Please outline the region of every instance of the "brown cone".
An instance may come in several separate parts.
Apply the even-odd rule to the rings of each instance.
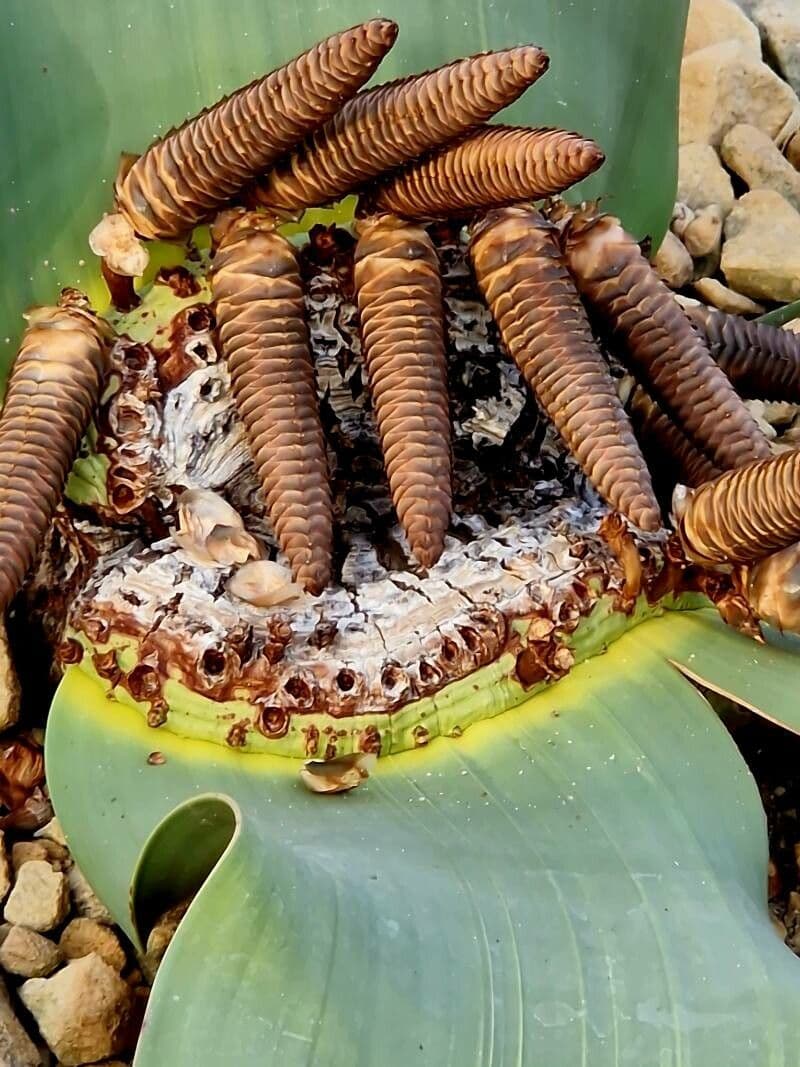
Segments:
[[[800,450],[792,450],[733,471],[728,471],[714,481],[693,490],[678,490],[672,507],[687,556],[703,563],[750,563],[800,540]]]
[[[432,243],[424,229],[388,215],[363,223],[355,255],[355,279],[365,365],[394,505],[414,556],[423,567],[432,567],[441,555],[451,512],[450,428],[441,284],[438,259]]]
[[[235,403],[245,427],[270,518],[281,548],[289,560],[294,578],[313,594],[320,594],[330,579],[332,545],[332,508],[324,437],[320,419],[300,275],[293,245],[274,231],[266,217],[249,213],[236,216],[221,240],[213,260],[212,284],[222,349],[229,366]]]
[[[703,452],[699,450],[640,385],[633,390],[627,405],[637,438],[652,468],[668,469],[672,487],[678,482],[694,487],[714,479],[722,473]]]
[[[769,455],[769,443],[664,283],[659,279],[634,240],[614,217],[576,213],[566,227],[565,246],[568,263],[581,294],[622,344],[633,371],[646,382],[649,391],[693,441],[723,468],[737,467]]]
[[[329,122],[301,145],[259,182],[252,192],[253,201],[274,211],[291,213],[336,200],[384,172],[408,163],[427,151],[459,137],[517,99],[547,69],[548,57],[537,47],[530,45],[458,60],[436,70],[376,87],[356,95]]]
[[[111,329],[88,310],[88,303],[74,291],[67,291],[60,306],[39,308],[32,312],[11,374],[0,423],[0,611],[5,611],[20,588],[35,559],[62,495],[69,472],[98,403],[111,337]]]
[[[386,19],[375,19],[327,38],[289,63],[232,94],[153,144],[127,171],[122,169],[115,188],[117,206],[143,238],[178,238],[205,219],[309,133],[327,120],[369,79],[397,36],[397,24]]]
[[[704,338],[712,355],[740,394],[750,399],[777,400],[800,402],[800,335],[767,324],[749,320],[701,305],[685,308],[687,315]]]
[[[604,360],[593,339],[588,321],[563,260],[556,229],[534,210],[520,207],[500,209],[489,213],[473,234],[470,252],[478,283],[500,330],[504,344],[597,491],[615,509],[645,530],[657,530],[662,522],[646,466]]]
[[[561,130],[495,126],[482,129],[453,145],[448,146],[387,178],[368,199],[375,209],[414,218],[433,219],[547,197],[562,191],[593,173],[604,162],[604,155],[596,143],[579,135]]]

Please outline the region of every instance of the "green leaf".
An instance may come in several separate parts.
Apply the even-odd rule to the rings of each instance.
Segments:
[[[88,676],[71,667],[62,684],[49,722],[47,756],[52,794],[79,864],[129,930],[128,886],[138,866],[132,903],[140,930],[221,855],[179,928],[156,978],[136,1067],[259,1063],[289,1067],[433,1064],[443,1067],[618,1065],[783,1064],[793,1062],[799,1034],[800,970],[770,926],[765,903],[766,832],[757,790],[734,744],[707,702],[666,660],[684,658],[691,646],[711,652],[702,661],[736,676],[743,655],[740,639],[699,611],[646,622],[521,707],[415,752],[382,758],[373,777],[353,793],[335,798],[308,794],[299,783],[297,760],[246,755],[147,728],[135,710],[106,699]],[[797,667],[788,652],[747,665],[751,699],[778,700],[771,673]],[[164,760],[147,762],[155,748]]]
[[[85,238],[103,210],[110,209],[112,183],[121,150],[140,151],[156,136],[231,90],[287,60],[325,35],[380,12],[398,19],[402,35],[377,76],[383,79],[435,66],[457,56],[532,39],[552,54],[551,72],[506,114],[509,121],[567,126],[596,137],[608,155],[606,167],[586,186],[586,193],[606,195],[609,209],[621,214],[638,237],[650,233],[658,244],[668,222],[675,190],[677,73],[688,0],[566,0],[562,3],[477,0],[391,0],[376,6],[371,0],[348,0],[344,3],[279,3],[275,0],[80,0],[4,0],[0,25],[0,190],[0,273],[0,371],[7,369],[22,327],[21,311],[34,302],[52,302],[60,287],[71,284],[88,290],[98,304],[106,298]]]
[[[793,320],[800,317],[800,300],[792,303],[784,305],[759,317],[756,321],[767,324],[780,327]]]

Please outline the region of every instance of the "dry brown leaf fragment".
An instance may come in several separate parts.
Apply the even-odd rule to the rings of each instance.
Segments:
[[[583,297],[615,338],[619,340],[633,372],[644,381],[655,398],[691,438],[722,468],[734,468],[770,455],[769,443],[665,284],[659,279],[633,237],[626,233],[618,219],[588,211],[575,211],[565,223],[564,245],[570,270]]]
[[[0,803],[11,810],[20,808],[35,789],[44,782],[44,757],[42,747],[25,734],[21,734],[0,744]]]
[[[178,528],[173,535],[174,540],[199,566],[224,567],[260,558],[262,551],[259,542],[246,531],[241,516],[222,496],[210,490],[196,489],[183,492],[178,503]]]
[[[332,556],[332,507],[325,441],[320,417],[297,252],[265,216],[251,212],[230,215],[214,233],[218,244],[213,264],[212,281],[221,345],[230,370],[233,398],[245,428],[271,521],[279,543],[290,564],[294,578],[310,593],[319,594],[329,582]]]
[[[440,68],[363,91],[347,102],[336,115],[263,177],[252,190],[252,201],[276,212],[291,213],[337,200],[384,172],[403,165],[430,150],[459,137],[514,101],[547,70],[548,59],[544,52],[531,44],[502,51],[490,52],[454,61]]]
[[[206,219],[310,132],[331,117],[371,76],[397,36],[397,24],[387,19],[374,19],[325,39],[283,66],[245,86],[164,136],[133,162],[125,160],[115,186],[116,209],[125,216],[137,234],[145,238],[178,238]]]
[[[499,327],[504,344],[595,488],[613,507],[643,529],[657,530],[662,522],[646,466],[606,364],[596,344],[582,306],[564,262],[556,229],[531,207],[508,207],[489,212],[474,230],[469,250],[479,286]]]
[[[390,212],[410,218],[434,219],[525,201],[538,200],[562,191],[593,173],[604,161],[604,154],[595,142],[578,134],[558,129],[539,129],[505,126],[493,126],[480,129],[454,144],[447,146],[385,178],[367,198],[372,210]]]
[[[433,566],[441,555],[452,508],[451,444],[442,294],[438,257],[429,235],[419,226],[391,216],[380,216],[362,223],[356,248],[354,274],[365,366],[394,506],[415,558],[425,568]]]
[[[800,634],[800,544],[795,543],[762,559],[746,569],[745,581],[748,603],[758,618],[781,631]]]
[[[373,753],[355,753],[324,760],[306,760],[300,772],[301,781],[310,792],[334,794],[349,791],[359,786],[374,772],[378,757]]]
[[[28,324],[12,369],[0,422],[0,612],[4,612],[21,587],[50,524],[81,441],[96,408],[107,365],[107,357],[112,338],[111,328],[91,312],[85,297],[73,290],[65,290],[58,306],[37,308],[27,314]]]

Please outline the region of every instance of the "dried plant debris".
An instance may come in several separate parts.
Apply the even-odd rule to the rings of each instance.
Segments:
[[[303,784],[308,790],[315,793],[334,794],[350,791],[363,783],[373,773],[377,763],[377,756],[373,753],[356,753],[325,760],[307,760],[300,771],[300,777]]]
[[[259,559],[262,554],[260,543],[245,530],[243,521],[239,513],[218,494],[207,490],[188,490],[180,496],[178,504],[178,529],[173,536],[175,541],[191,558],[198,566],[223,567]]]

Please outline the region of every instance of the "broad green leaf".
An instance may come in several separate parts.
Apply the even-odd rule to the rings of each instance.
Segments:
[[[796,1061],[800,968],[771,928],[765,903],[766,831],[757,790],[734,744],[705,699],[667,661],[684,657],[692,643],[711,650],[705,661],[735,676],[742,658],[740,639],[699,612],[646,622],[516,710],[415,751],[380,759],[375,775],[356,792],[338,797],[311,796],[298,782],[298,760],[241,754],[146,728],[135,710],[105,699],[93,681],[74,667],[67,673],[50,716],[47,757],[53,798],[79,863],[129,931],[128,892],[136,871],[132,906],[142,935],[151,919],[221,856],[185,917],[158,973],[136,1061],[137,1067],[256,1063],[286,1067],[404,1067],[415,1064],[443,1067],[534,1067],[792,1064]],[[748,665],[752,702],[780,700],[770,676],[797,663],[787,652]],[[164,761],[147,762],[154,749]]]
[[[543,44],[552,55],[551,71],[505,117],[514,122],[563,125],[596,136],[608,155],[608,163],[585,191],[607,195],[609,209],[620,213],[639,237],[651,233],[657,243],[667,224],[675,191],[677,73],[688,0],[505,0],[501,5],[491,0],[346,0],[339,4],[310,0],[288,3],[275,0],[159,0],[4,0],[0,14],[0,223],[0,369],[7,367],[21,329],[21,311],[32,303],[52,301],[63,284],[88,288],[98,302],[104,295],[85,236],[106,208],[120,151],[141,151],[151,139],[232,89],[283,62],[328,33],[379,13],[398,19],[402,36],[378,74],[382,79],[434,66],[457,56],[528,40]]]

